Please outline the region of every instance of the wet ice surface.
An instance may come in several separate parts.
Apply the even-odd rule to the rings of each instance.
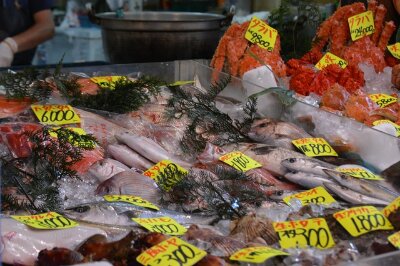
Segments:
[[[364,78],[366,82],[365,83],[363,90],[367,93],[369,94],[382,93],[388,94],[397,93],[396,89],[392,88],[391,75],[392,77],[392,68],[390,67],[385,67],[382,73],[376,73],[373,67],[369,65],[363,64],[359,64],[360,69],[364,72]]]
[[[93,180],[86,181],[84,180],[63,178],[63,179],[59,181],[59,189],[60,197],[64,204],[64,208],[66,208],[82,204],[83,203],[93,202],[97,201],[102,200],[102,197],[95,195],[95,190],[97,187],[97,183]]]

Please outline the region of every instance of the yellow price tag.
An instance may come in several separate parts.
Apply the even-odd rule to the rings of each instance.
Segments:
[[[329,52],[327,52],[319,61],[315,66],[317,69],[321,70],[328,66],[328,65],[335,64],[339,65],[342,69],[347,68],[345,67],[349,64],[345,60]]]
[[[353,41],[355,41],[365,36],[373,34],[375,30],[373,14],[372,11],[368,11],[349,17],[348,20],[351,37]]]
[[[295,198],[299,199],[302,203],[303,206],[311,204],[315,204],[328,205],[337,201],[326,191],[326,189],[320,186],[321,187],[316,187],[312,189],[298,193],[286,197],[282,200],[287,204],[290,205],[290,201],[294,198]]]
[[[78,115],[70,105],[30,105],[33,111],[41,123],[47,125],[62,125],[69,124],[80,123],[80,118]]]
[[[400,249],[400,232],[397,232],[393,234],[388,237],[388,241],[395,247],[399,249]]]
[[[252,169],[257,168],[262,166],[261,164],[249,157],[242,153],[238,151],[234,151],[220,157],[219,160],[220,160],[229,165],[240,171],[245,172]]]
[[[324,156],[339,156],[336,152],[325,139],[321,138],[303,138],[301,139],[297,139],[292,141],[293,144],[306,155],[309,157]]]
[[[387,106],[393,103],[396,103],[398,99],[395,97],[391,96],[387,94],[371,94],[370,93],[369,98],[377,104],[378,104],[380,108],[386,107]]]
[[[162,187],[165,191],[169,191],[174,185],[180,181],[182,176],[187,174],[189,172],[182,167],[168,160],[162,160],[144,172],[143,174],[155,180],[158,185]]]
[[[132,218],[132,220],[152,232],[156,232],[165,234],[170,235],[182,235],[187,231],[185,227],[184,227],[178,223],[173,219],[169,217],[157,217],[153,218]]]
[[[261,47],[261,48],[266,49],[271,52],[274,48],[278,33],[277,30],[269,26],[268,24],[261,20],[255,17],[253,17],[245,34],[245,38],[249,41],[256,44]]]
[[[383,180],[383,178],[378,175],[376,175],[373,173],[372,172],[360,167],[348,168],[343,168],[339,167],[334,170],[344,173],[353,177],[360,178],[360,179],[377,180]]]
[[[326,249],[334,246],[335,243],[325,219],[323,218],[315,218],[313,219],[302,220],[283,222],[274,222],[273,224],[275,232],[277,232],[280,244],[282,248],[306,248],[312,246],[321,249]]]
[[[77,142],[76,141],[72,141],[72,135],[69,142],[73,145],[75,146],[79,146],[78,145],[82,147],[84,146],[90,148],[94,148],[96,145],[96,143],[92,141],[85,141],[81,140]],[[68,129],[80,135],[80,136],[84,135],[88,135],[87,134],[84,129],[80,128],[72,127],[68,127],[65,129]],[[55,137],[53,138],[58,138],[58,135],[56,131],[59,127],[55,128],[52,128],[51,132],[50,130],[49,132],[50,136]]]
[[[374,126],[382,124],[389,124],[393,126],[395,128],[396,132],[396,137],[400,137],[400,125],[397,124],[389,120],[376,120],[378,121],[374,121],[373,124]]]
[[[394,200],[387,206],[382,210],[382,214],[383,213],[385,217],[389,217],[390,214],[395,211],[399,208],[400,208],[400,197],[399,197]]]
[[[388,45],[387,47],[390,52],[395,58],[400,59],[400,43],[396,42],[396,43],[392,45]]]
[[[106,195],[102,197],[109,202],[124,202],[138,206],[147,208],[154,209],[158,211],[159,209],[157,206],[146,200],[140,197],[131,195]]]
[[[230,260],[247,262],[252,263],[262,263],[267,260],[271,258],[277,256],[282,256],[282,255],[286,256],[290,254],[283,251],[264,246],[259,246],[261,247],[250,247],[242,249],[236,252],[230,256]]]
[[[194,81],[177,81],[173,83],[167,86],[181,86],[190,84],[194,84]]]
[[[371,206],[363,206],[361,207],[356,207],[337,212],[333,215],[336,220],[354,237],[356,237],[369,232],[379,230],[393,230],[393,227],[387,218],[379,211],[375,207]]]
[[[58,229],[66,229],[74,227],[78,225],[78,223],[63,216],[55,212],[50,212],[46,213],[32,215],[20,216],[15,215],[10,217],[22,223],[34,228],[39,229],[45,229],[49,230]]]
[[[199,261],[208,254],[204,251],[176,237],[172,237],[146,250],[139,255],[136,260],[143,265],[155,266],[156,265],[172,265],[189,266],[193,265]]]
[[[122,78],[124,78],[124,76],[99,76],[97,77],[92,77],[90,80],[97,84],[99,87],[103,88],[107,88],[114,89],[115,87],[115,82]]]

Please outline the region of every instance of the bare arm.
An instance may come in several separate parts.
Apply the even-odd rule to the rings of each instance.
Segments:
[[[34,14],[34,25],[25,31],[12,37],[18,45],[18,53],[32,48],[49,39],[53,37],[54,33],[54,29],[55,27],[51,11],[49,10],[43,10]]]

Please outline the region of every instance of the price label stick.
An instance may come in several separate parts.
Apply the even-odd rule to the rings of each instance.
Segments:
[[[370,94],[368,97],[377,104],[381,108],[383,108],[389,105],[397,102],[399,100],[395,97],[391,96],[387,94]]]
[[[290,201],[294,198],[295,198],[299,199],[302,203],[303,206],[311,204],[315,204],[328,205],[337,201],[322,187],[317,187],[312,189],[298,193],[286,197],[282,200],[287,204],[290,205]]]
[[[325,219],[321,218],[315,218],[313,219],[301,220],[285,222],[274,222],[273,224],[275,232],[278,234],[279,242],[282,248],[302,248],[315,247],[321,249],[325,249],[333,247],[335,244]]]
[[[383,180],[383,178],[378,175],[373,174],[372,172],[362,168],[358,167],[346,168],[339,167],[334,170],[344,173],[353,177],[360,178],[360,179],[377,180]]]
[[[147,229],[152,232],[156,232],[165,234],[170,235],[182,235],[187,231],[185,227],[184,227],[178,223],[173,219],[169,217],[158,217],[154,218],[132,218],[132,220],[139,224]]]
[[[354,237],[356,237],[369,232],[379,230],[392,230],[393,228],[388,219],[380,212],[376,208],[372,206],[362,206],[348,209],[334,213],[334,218]]]
[[[131,195],[106,195],[102,197],[109,202],[124,202],[138,206],[152,209],[157,210],[159,210],[159,208],[155,205],[148,201],[140,197]]]
[[[373,15],[372,11],[368,11],[349,17],[348,20],[351,37],[353,41],[355,41],[365,36],[373,34],[375,30]]]
[[[78,115],[70,105],[30,105],[33,111],[41,123],[47,125],[62,125],[69,124],[80,123],[80,119]]]
[[[306,155],[309,157],[324,156],[339,156],[336,152],[325,139],[321,138],[304,138],[300,139],[296,139],[291,142],[301,151]]]
[[[329,52],[327,52],[320,60],[315,66],[317,69],[321,70],[328,66],[329,65],[336,64],[340,66],[343,70],[348,65],[347,61]]]
[[[273,51],[276,41],[278,33],[277,30],[271,27],[263,21],[255,17],[253,17],[245,34],[245,38],[249,41],[256,44],[260,47],[269,51]]]
[[[283,251],[264,246],[259,246],[261,247],[250,247],[242,249],[236,252],[230,256],[230,260],[247,262],[252,263],[262,263],[271,258],[277,256],[286,256],[290,254]]]
[[[397,232],[393,234],[388,237],[388,241],[395,247],[398,249],[400,249],[400,232]]]
[[[383,213],[385,217],[389,217],[390,214],[395,211],[399,208],[400,208],[400,197],[399,197],[394,200],[387,206],[382,210],[382,214]]]
[[[146,250],[139,255],[136,260],[143,265],[154,266],[175,265],[186,266],[190,266],[195,264],[208,254],[206,252],[176,237],[172,237]]]
[[[124,76],[100,76],[96,77],[92,77],[90,80],[97,84],[100,87],[104,89],[105,88],[115,89],[115,83],[119,80],[125,78]]]
[[[33,215],[19,216],[15,215],[10,217],[14,219],[31,227],[38,229],[45,229],[49,230],[58,229],[66,229],[74,227],[79,224],[74,221],[69,219],[55,212],[50,212],[46,213],[39,214]]]
[[[245,172],[252,169],[260,167],[262,167],[262,165],[256,161],[242,153],[238,151],[234,151],[234,152],[229,153],[222,156],[218,159],[240,171]]]
[[[395,58],[400,59],[400,43],[398,42],[395,43],[395,44],[387,46],[387,47],[390,52]]]
[[[144,172],[143,174],[155,180],[158,185],[166,191],[170,191],[172,187],[181,180],[183,176],[187,175],[188,171],[182,167],[168,160],[164,160],[159,162],[155,165]]]
[[[69,135],[69,140],[68,140],[72,145],[77,146],[91,148],[91,149],[95,148],[96,144],[96,143],[92,141],[80,140],[77,141],[73,140],[73,136],[71,135]],[[76,133],[80,136],[84,136],[88,134],[82,128],[70,127],[65,128]],[[50,136],[55,137],[53,138],[58,138],[57,130],[61,128],[57,127],[49,131]]]

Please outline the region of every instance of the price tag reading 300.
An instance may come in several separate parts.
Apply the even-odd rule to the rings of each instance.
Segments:
[[[50,212],[46,213],[33,215],[21,216],[12,216],[10,217],[14,219],[31,227],[38,229],[46,229],[50,230],[57,229],[65,229],[74,227],[78,225],[79,224],[74,221],[69,219],[57,213],[53,212]]]
[[[257,168],[262,166],[261,164],[249,157],[242,153],[238,151],[234,151],[224,155],[218,159],[240,171],[245,172],[252,169]]]
[[[154,218],[132,218],[132,220],[139,224],[147,229],[152,232],[156,232],[165,234],[170,235],[182,235],[187,231],[185,227],[184,227],[178,223],[173,219],[169,217],[158,217]]]
[[[348,209],[334,213],[333,217],[354,237],[356,237],[369,232],[377,230],[392,230],[393,228],[388,219],[380,212],[376,208],[372,206],[362,206]]]
[[[39,120],[41,124],[52,125],[60,125],[80,123],[80,118],[78,115],[70,105],[30,105],[33,111]]]
[[[280,244],[282,248],[306,248],[312,246],[321,249],[326,249],[334,246],[335,244],[325,219],[321,218],[313,218],[315,219],[300,220],[296,221],[280,222],[274,222],[273,224],[275,232],[277,232]]]
[[[301,201],[303,206],[311,204],[317,204],[328,205],[337,201],[322,187],[316,187],[314,188],[309,190],[294,194],[284,198],[283,201],[288,204],[290,204],[291,199],[295,198],[300,200]]]
[[[355,41],[365,36],[373,34],[375,30],[373,15],[372,11],[367,11],[362,13],[361,13],[348,18],[349,27],[352,40]]]
[[[268,25],[263,21],[255,17],[253,17],[245,34],[245,38],[251,42],[256,44],[262,48],[266,49],[271,52],[274,48],[278,33],[276,29],[274,29]]]
[[[338,155],[335,151],[325,139],[321,138],[304,138],[300,139],[296,139],[291,142],[306,155],[309,157],[324,156],[338,156]]]

